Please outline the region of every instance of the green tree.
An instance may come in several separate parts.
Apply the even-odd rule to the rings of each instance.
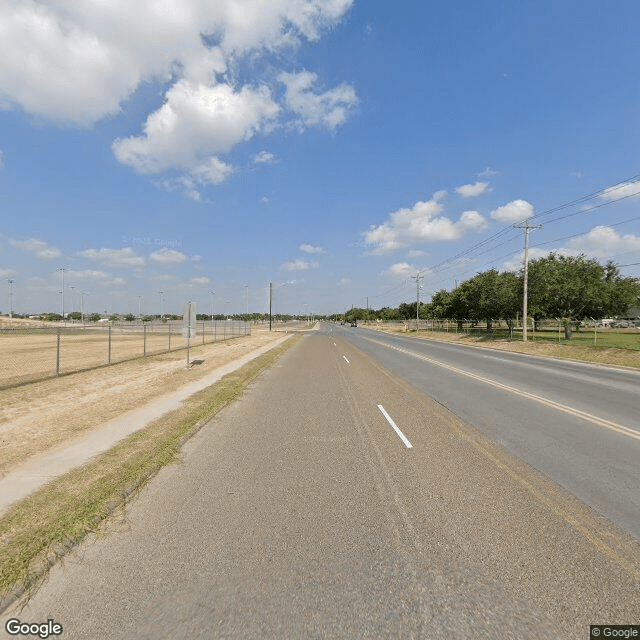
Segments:
[[[98,322],[101,318],[100,314],[96,313],[93,313],[88,316],[88,320],[91,322]]]
[[[124,316],[124,320],[128,322],[133,322],[136,320],[136,316],[131,313],[129,313]]]
[[[82,316],[80,312],[76,311],[67,314],[67,318],[73,320],[81,320]]]
[[[601,319],[608,316],[621,314],[633,303],[640,290],[640,286],[637,278],[622,277],[617,267],[611,261],[605,266],[600,265],[595,259],[590,259],[583,255],[575,256],[566,256],[552,253],[547,257],[534,260],[529,264],[529,305],[534,316],[556,318],[562,319],[565,327],[565,339],[571,339],[573,325],[587,318]]]

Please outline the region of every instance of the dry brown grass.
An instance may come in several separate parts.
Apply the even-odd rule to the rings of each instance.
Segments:
[[[0,390],[0,474],[6,473],[28,458],[74,438],[110,420],[192,382],[262,346],[267,345],[283,336],[279,333],[257,330],[252,335],[223,342],[194,347],[191,351],[191,358],[204,360],[201,365],[186,368],[186,351],[174,352],[121,363],[112,366],[12,388]]]
[[[0,518],[0,612],[16,598],[35,589],[52,563],[81,541],[88,533],[98,530],[102,522],[142,487],[164,466],[174,461],[184,440],[192,435],[221,408],[237,399],[252,380],[297,341],[293,338],[226,376],[216,384],[192,396],[180,407],[133,434],[99,457],[86,465],[57,478],[12,508]]]

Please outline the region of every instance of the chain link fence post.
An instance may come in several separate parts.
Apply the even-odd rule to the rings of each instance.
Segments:
[[[143,355],[145,358],[147,354],[146,345],[146,326],[147,325],[143,324]]]
[[[112,338],[112,329],[111,325],[109,325],[108,330],[108,360],[107,364],[111,365],[111,358]]]

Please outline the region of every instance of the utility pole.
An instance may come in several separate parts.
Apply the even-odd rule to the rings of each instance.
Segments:
[[[527,342],[528,293],[528,243],[529,231],[533,229],[537,229],[542,227],[542,225],[529,225],[528,220],[518,225],[514,225],[514,228],[524,229],[525,233],[524,269],[524,280],[523,303],[523,342]]]
[[[420,284],[420,280],[424,278],[424,276],[421,276],[419,272],[418,272],[416,276],[412,276],[410,277],[416,280],[417,294],[416,318],[416,330],[418,330],[419,312],[419,298]]]
[[[270,282],[269,285],[269,330],[271,333],[272,327],[272,282]]]

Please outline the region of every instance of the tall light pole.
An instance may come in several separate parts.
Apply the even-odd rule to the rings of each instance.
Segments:
[[[65,321],[64,302],[64,274],[68,269],[64,266],[57,269],[61,272],[61,278],[62,284],[60,292],[61,296],[61,305],[62,319],[64,323]]]
[[[72,313],[76,310],[74,309],[75,303],[75,285],[70,285],[69,288],[71,289],[72,293],[72,304],[71,302],[72,309]]]
[[[139,313],[138,314],[139,320],[142,320],[141,306],[141,302],[143,298],[143,296],[142,295],[138,295],[138,309]]]
[[[248,317],[248,313],[249,295],[249,288],[247,284],[244,285],[245,289],[245,293],[246,307],[246,314]]]
[[[81,321],[84,326],[84,312],[83,299],[85,295],[89,295],[89,293],[85,291],[81,291],[80,294],[80,303]]]
[[[209,290],[210,297],[211,303],[211,320],[213,323],[214,309],[214,299],[215,291],[213,290]]]
[[[164,291],[161,290],[157,292],[160,296],[160,306],[161,310],[160,319],[162,323],[163,317],[163,313],[164,295]]]
[[[10,308],[10,316],[9,314],[10,321],[12,324],[13,306],[13,286],[15,282],[13,279],[8,279],[9,288]]]
[[[271,332],[272,322],[272,305],[273,287],[271,281],[269,284],[269,329]],[[288,281],[277,285],[276,289],[286,286],[294,284],[294,281]]]

